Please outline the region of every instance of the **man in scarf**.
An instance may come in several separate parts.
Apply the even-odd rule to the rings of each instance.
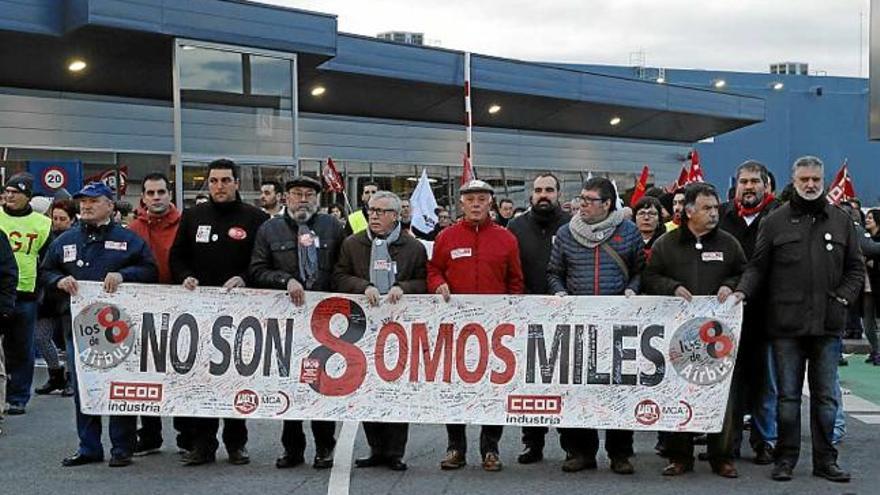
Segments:
[[[776,382],[770,343],[765,334],[766,320],[763,302],[765,297],[759,294],[745,307],[737,369],[742,372],[734,375],[735,379],[742,378],[732,383],[730,400],[734,401],[734,413],[738,419],[747,413],[751,413],[751,428],[750,443],[754,451],[753,462],[763,465],[773,463],[772,453],[776,440]],[[779,204],[771,191],[768,170],[762,163],[749,159],[736,168],[736,183],[734,200],[723,207],[718,228],[732,234],[740,243],[748,260],[752,258],[760,224]],[[732,425],[735,429],[733,442],[734,456],[739,452],[743,428],[742,420],[738,420]]]
[[[584,183],[580,197],[580,208],[569,223],[559,228],[551,252],[547,273],[550,293],[560,295],[633,295],[638,292],[644,259],[641,236],[634,223],[625,219],[625,212],[616,209],[617,195],[612,182],[606,178],[594,177]],[[568,455],[561,470],[569,472],[595,468],[599,442],[597,429],[560,429],[560,442]],[[635,470],[629,460],[633,453],[633,431],[607,430],[605,444],[613,473],[630,474]]]
[[[386,191],[377,191],[370,199],[368,205],[368,229],[348,237],[343,243],[334,276],[337,291],[354,294],[364,294],[372,307],[381,304],[397,304],[404,294],[418,294],[426,292],[427,254],[422,244],[403,229],[401,221],[401,200],[393,193]],[[402,460],[407,442],[408,424],[365,422],[363,426],[371,454],[367,457],[356,460],[355,465],[361,467],[387,466],[391,470],[399,471],[406,470],[407,466]]]
[[[864,262],[855,228],[848,214],[828,202],[824,192],[824,163],[813,155],[796,159],[792,167],[792,182],[795,191],[790,202],[780,207],[764,220],[759,229],[755,250],[734,296],[739,300],[744,298],[751,302],[760,296],[762,287],[766,287],[767,317],[766,333],[771,340],[778,384],[778,436],[772,480],[790,481],[800,453],[801,437],[801,401],[805,371],[809,373],[813,475],[837,482],[849,482],[850,474],[839,467],[837,447],[832,442],[835,419],[841,403],[837,367],[841,334],[845,328],[848,307],[856,301],[864,283]]]
[[[332,276],[344,235],[342,225],[331,215],[318,212],[319,196],[322,187],[320,182],[307,176],[299,176],[288,182],[285,187],[287,193],[285,214],[268,220],[257,232],[249,270],[250,278],[256,287],[287,290],[293,304],[299,306],[305,304],[305,291],[329,291],[334,290]],[[283,423],[282,442],[285,451],[276,461],[276,468],[291,468],[303,463],[306,441],[301,421],[290,420]],[[312,421],[311,426],[316,446],[316,452],[313,464],[314,469],[326,469],[332,467],[335,444],[335,423],[330,421]]]

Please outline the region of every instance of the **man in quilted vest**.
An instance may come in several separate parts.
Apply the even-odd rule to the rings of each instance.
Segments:
[[[640,275],[644,262],[641,237],[634,223],[626,219],[623,211],[616,209],[616,191],[611,181],[602,177],[594,177],[584,183],[580,197],[580,207],[569,223],[559,228],[552,249],[547,271],[550,293],[558,295],[634,295],[639,291]],[[593,429],[560,428],[560,441],[568,456],[561,469],[570,472],[596,468],[596,456],[599,444],[598,431]],[[635,471],[629,459],[633,454],[633,431],[607,430],[605,446],[612,471],[619,474],[631,474]]]

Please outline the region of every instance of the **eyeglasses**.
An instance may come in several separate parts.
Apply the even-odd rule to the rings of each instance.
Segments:
[[[659,216],[657,212],[652,210],[642,210],[636,213],[637,218],[638,217],[644,217],[646,218],[655,217]]]
[[[369,215],[371,215],[376,214],[374,215],[380,216],[384,214],[392,212],[396,212],[396,210],[394,209],[371,208],[370,209],[369,207],[367,211]]]
[[[582,195],[580,196],[579,196],[581,200],[584,204],[588,203],[597,202],[601,202],[605,201],[605,199],[600,197],[591,197]]]

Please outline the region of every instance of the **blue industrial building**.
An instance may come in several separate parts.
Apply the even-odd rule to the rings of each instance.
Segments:
[[[697,143],[707,180],[719,185],[727,184],[736,165],[748,158],[754,158],[767,164],[782,183],[790,174],[790,167],[796,158],[808,154],[819,156],[826,164],[826,179],[830,180],[846,158],[855,183],[856,191],[866,204],[880,205],[880,143],[868,140],[869,81],[861,78],[806,75],[663,69],[664,83],[699,88],[714,88],[716,82],[725,81],[721,91],[758,97],[765,101],[765,117],[763,122],[716,136],[712,142]],[[581,70],[621,77],[655,79],[662,73],[659,68],[642,68],[583,65],[575,67]]]
[[[203,164],[224,155],[244,164],[243,191],[251,199],[263,179],[282,180],[298,170],[315,174],[326,157],[332,156],[345,176],[349,195],[354,196],[361,182],[375,179],[384,188],[406,193],[423,167],[428,169],[441,203],[454,200],[464,145],[463,52],[394,43],[338,32],[335,16],[235,0],[190,0],[182,3],[159,0],[0,0],[0,97],[0,165],[9,173],[37,160],[80,161],[85,177],[125,165],[131,185],[151,170],[165,170],[175,178],[178,200],[191,199],[204,185]],[[561,176],[565,195],[575,195],[586,173],[606,174],[628,186],[644,164],[650,165],[656,184],[672,182],[693,143],[714,137],[714,143],[699,144],[709,179],[723,185],[736,164],[748,157],[764,160],[781,177],[794,157],[810,152],[824,158],[832,171],[845,156],[849,157],[857,187],[863,195],[874,198],[880,191],[867,180],[873,146],[866,139],[867,80],[667,70],[663,85],[630,67],[570,66],[526,62],[474,54],[471,64],[474,105],[474,150],[477,173],[517,200],[525,200],[524,185],[536,171],[553,170]],[[728,85],[720,91],[709,83],[723,77]],[[781,77],[785,88],[775,91],[767,85]]]

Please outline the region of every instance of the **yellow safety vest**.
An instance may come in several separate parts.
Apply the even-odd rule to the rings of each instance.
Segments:
[[[356,234],[367,229],[368,227],[368,222],[364,215],[362,210],[358,210],[347,217],[349,226],[354,234]]]

